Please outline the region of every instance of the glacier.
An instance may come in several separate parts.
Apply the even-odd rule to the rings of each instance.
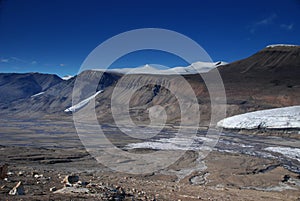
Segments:
[[[223,119],[217,123],[217,126],[228,129],[300,129],[300,106],[292,106],[288,107],[285,107],[258,111],[237,115]]]

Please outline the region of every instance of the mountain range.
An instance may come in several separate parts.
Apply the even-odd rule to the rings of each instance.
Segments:
[[[144,66],[137,70],[127,69],[111,70],[104,72],[100,70],[87,70],[72,78],[62,79],[55,75],[35,73],[0,73],[0,113],[2,117],[21,118],[42,118],[71,117],[71,112],[65,111],[72,106],[72,93],[77,78],[82,78],[88,82],[97,84],[96,91],[90,91],[85,88],[76,89],[79,95],[78,99],[82,101],[92,96],[98,91],[103,91],[96,95],[95,108],[99,122],[114,122],[111,113],[111,98],[115,87],[121,79],[124,90],[136,87],[140,87],[130,98],[130,114],[133,121],[149,122],[149,108],[155,105],[163,106],[168,116],[168,123],[179,123],[181,115],[178,101],[169,89],[152,83],[167,83],[169,88],[176,88],[177,93],[185,94],[186,88],[176,76],[178,72],[190,84],[197,98],[201,115],[201,125],[208,125],[210,118],[210,100],[208,91],[201,75],[208,73],[216,67],[222,77],[225,88],[227,101],[227,116],[264,109],[276,108],[285,106],[300,105],[300,46],[275,45],[267,47],[247,58],[227,64],[218,62],[209,64],[199,62],[188,67],[179,67],[174,69],[162,70],[154,69],[150,66]],[[198,74],[197,64],[202,73]]]

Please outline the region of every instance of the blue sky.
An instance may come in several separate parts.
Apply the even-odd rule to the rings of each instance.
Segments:
[[[267,45],[277,43],[300,44],[300,0],[274,1],[246,1],[202,1],[196,0],[174,1],[151,0],[127,1],[93,1],[89,0],[85,1],[75,0],[64,1],[54,0],[50,1],[30,0],[1,0],[0,5],[0,72],[32,72],[54,73],[62,76],[66,74],[73,75],[77,73],[83,61],[90,52],[102,42],[117,34],[134,29],[151,27],[169,29],[184,34],[199,43],[208,53],[214,61],[222,60],[230,62],[250,56]],[[174,56],[157,52],[145,51],[125,56],[116,62],[115,66],[125,67],[142,65],[148,63],[156,63],[172,67],[172,66],[183,65],[183,61]]]

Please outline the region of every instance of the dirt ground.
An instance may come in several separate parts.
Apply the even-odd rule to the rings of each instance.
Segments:
[[[1,164],[8,164],[8,173],[5,179],[0,180],[0,200],[178,200],[290,200],[300,200],[300,176],[284,168],[278,161],[237,154],[228,153],[212,152],[204,159],[204,163],[207,168],[201,171],[196,171],[179,180],[176,175],[166,174],[162,172],[156,172],[144,175],[133,175],[117,172],[113,172],[97,162],[83,149],[52,149],[25,147],[4,146],[0,146],[0,152]],[[196,154],[189,150],[181,159],[179,163],[175,163],[168,168],[180,170],[190,166]],[[25,195],[9,195],[10,190],[21,180]],[[79,176],[80,181],[69,185],[61,183],[66,175],[74,175]]]

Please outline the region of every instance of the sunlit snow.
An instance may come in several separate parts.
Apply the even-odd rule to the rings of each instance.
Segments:
[[[290,106],[292,107],[287,107],[272,109],[258,111],[247,113],[226,118],[220,121],[217,125],[224,128],[231,129],[255,129],[266,128],[275,129],[300,128],[300,106]]]
[[[104,91],[99,91],[97,92],[93,95],[76,104],[64,110],[64,112],[75,112],[82,108],[89,103],[89,101],[96,97],[99,94],[103,92]]]
[[[164,69],[159,69],[147,64],[143,66],[135,68],[131,68],[111,69],[95,69],[93,70],[98,71],[115,72],[125,74],[158,74],[171,75],[178,74],[182,75],[187,74],[191,74],[204,73],[209,71],[219,66],[225,65],[228,63],[224,62],[219,61],[221,62],[196,62],[188,66],[184,67],[176,67]]]
[[[45,93],[46,92],[42,92],[35,94],[30,97],[36,97],[41,95]]]

